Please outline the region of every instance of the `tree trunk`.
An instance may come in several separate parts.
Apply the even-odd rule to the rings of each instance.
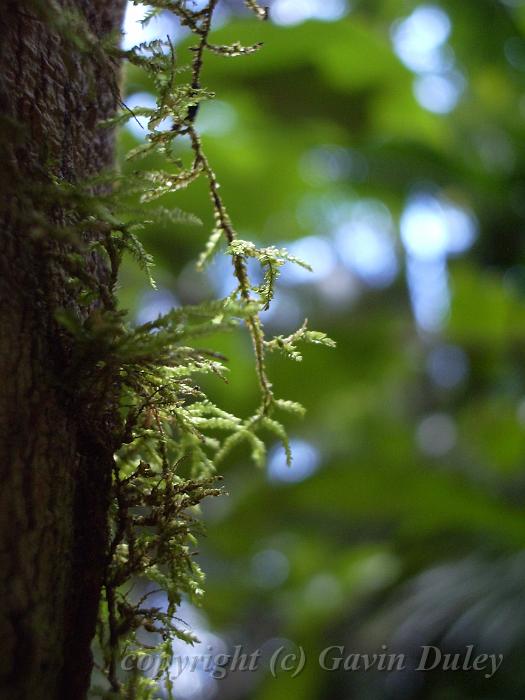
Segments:
[[[42,214],[60,223],[66,215],[58,202],[46,199],[45,193],[52,177],[74,183],[112,163],[114,137],[96,124],[114,111],[118,98],[118,62],[75,49],[74,37],[52,19],[51,0],[6,0],[0,14],[0,373],[2,384],[0,399],[0,596],[0,699],[25,700],[64,698],[78,700],[86,696],[92,664],[89,644],[93,638],[105,560],[107,508],[112,464],[114,419],[113,401],[105,395],[86,405],[74,375],[68,372],[71,354],[67,336],[54,319],[55,309],[72,305],[60,256],[68,245],[38,233]],[[63,22],[67,11],[76,11],[98,38],[120,27],[125,0],[61,0],[56,4]],[[93,254],[86,254],[85,266],[103,285],[108,283],[107,269]]]

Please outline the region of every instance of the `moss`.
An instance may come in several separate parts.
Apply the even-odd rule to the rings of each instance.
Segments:
[[[273,246],[260,249],[238,237],[219,190],[219,183],[194,125],[200,101],[212,95],[201,86],[201,71],[207,50],[230,57],[255,51],[259,47],[213,46],[208,41],[216,0],[210,0],[203,9],[189,9],[185,1],[152,1],[153,13],[168,7],[196,38],[188,85],[175,85],[175,54],[169,38],[144,44],[120,55],[148,72],[158,90],[156,107],[124,111],[106,122],[106,127],[123,123],[139,114],[149,117],[146,143],[128,156],[139,159],[155,149],[169,159],[173,140],[187,135],[192,145],[192,164],[176,174],[158,171],[123,177],[110,172],[76,185],[51,177],[50,199],[70,212],[66,223],[47,227],[47,233],[69,242],[68,253],[60,259],[76,303],[55,315],[73,340],[71,368],[80,387],[79,402],[91,406],[105,396],[117,396],[119,412],[111,433],[115,456],[112,479],[106,571],[98,627],[98,641],[102,665],[110,690],[100,690],[108,697],[152,698],[159,675],[153,683],[133,673],[119,674],[119,662],[125,649],[146,649],[159,654],[168,692],[171,642],[176,637],[192,642],[192,636],[179,626],[175,613],[184,593],[197,601],[202,595],[203,576],[191,552],[200,526],[196,516],[199,504],[205,497],[218,495],[216,467],[240,441],[248,442],[255,463],[264,464],[266,446],[257,433],[267,430],[282,441],[291,461],[286,431],[276,416],[279,412],[302,413],[300,404],[276,398],[266,371],[266,353],[278,349],[297,361],[300,357],[297,343],[331,344],[324,334],[307,330],[306,324],[287,338],[266,339],[258,313],[270,305],[281,266],[286,262],[305,264]],[[115,291],[121,257],[128,252],[141,264],[151,280],[152,260],[137,237],[145,222],[129,213],[129,197],[139,195],[141,202],[149,202],[189,185],[198,178],[206,179],[216,224],[199,262],[202,267],[214,256],[220,239],[226,240],[237,283],[235,291],[224,299],[174,310],[152,322],[134,328],[118,308]],[[198,336],[236,326],[244,322],[251,335],[261,402],[252,415],[244,419],[229,414],[209,401],[194,379],[201,374],[224,376],[224,367],[216,356],[193,346]],[[263,283],[255,286],[247,275],[247,258],[256,258],[265,272]],[[165,611],[148,604],[152,590],[163,590],[169,602]],[[91,51],[116,51],[87,34],[85,38]],[[174,121],[172,130],[158,132],[157,125],[168,116]],[[158,208],[157,216],[188,217],[192,215]],[[267,13],[252,0],[245,3],[262,20]],[[96,261],[96,274],[84,263],[91,255]],[[95,439],[97,427],[89,427]]]

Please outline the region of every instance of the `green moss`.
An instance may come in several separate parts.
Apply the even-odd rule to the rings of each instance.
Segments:
[[[170,693],[169,666],[172,639],[179,637],[191,643],[193,638],[178,623],[175,612],[183,594],[197,601],[202,595],[203,576],[191,553],[200,525],[196,516],[200,502],[208,496],[218,495],[216,467],[240,441],[247,442],[256,464],[264,465],[265,445],[258,433],[266,430],[281,440],[291,461],[286,431],[276,416],[280,412],[302,413],[300,404],[276,398],[266,371],[266,352],[279,349],[294,360],[300,359],[297,343],[331,344],[324,334],[307,330],[306,324],[287,338],[266,339],[258,313],[270,305],[281,266],[286,262],[305,265],[280,248],[261,248],[239,239],[220,193],[219,184],[194,125],[200,101],[213,96],[201,86],[201,72],[206,51],[230,56],[253,52],[259,47],[212,46],[208,41],[216,0],[211,0],[202,10],[190,10],[183,0],[168,3],[158,0],[149,3],[155,12],[168,7],[196,37],[188,84],[176,84],[175,53],[169,39],[146,43],[122,53],[124,58],[148,72],[158,94],[155,108],[126,109],[105,124],[120,124],[139,115],[149,117],[145,144],[128,155],[130,159],[141,158],[154,151],[163,155],[172,172],[145,172],[129,175],[103,174],[77,186],[53,180],[53,199],[72,212],[68,225],[53,228],[51,232],[75,244],[63,261],[78,308],[57,313],[57,317],[75,341],[72,365],[89,403],[118,387],[119,426],[114,435],[115,454],[110,511],[110,537],[98,633],[103,672],[111,689],[99,691],[107,697],[151,698],[164,672],[164,682]],[[148,221],[143,221],[129,202],[138,197],[145,204],[190,185],[200,177],[206,180],[216,223],[199,263],[203,267],[216,253],[220,239],[226,240],[237,283],[235,291],[225,299],[173,310],[154,321],[135,327],[118,308],[115,292],[122,255],[129,253],[141,264],[153,285],[153,261],[138,238],[141,228],[153,218],[195,222],[195,218],[179,210],[147,209]],[[194,346],[200,336],[235,327],[243,322],[251,334],[261,402],[250,417],[241,420],[210,402],[195,380],[200,374],[225,378],[225,367],[217,355]],[[145,649],[160,656],[159,676],[150,681],[133,672],[121,674],[118,663],[127,651]],[[173,141],[182,135],[189,138],[193,154],[189,167],[173,158]],[[95,253],[109,272],[103,282],[84,266],[86,253]],[[263,283],[255,286],[247,276],[247,258],[257,259],[264,271]],[[148,603],[152,591],[163,590],[169,604],[162,610]],[[246,4],[263,20],[267,13],[251,0]],[[174,127],[161,131],[156,127],[169,116]]]

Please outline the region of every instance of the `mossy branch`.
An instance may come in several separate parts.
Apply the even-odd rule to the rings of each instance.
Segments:
[[[78,186],[53,181],[50,186],[72,213],[67,231],[49,227],[52,235],[69,236],[73,251],[64,258],[64,268],[74,286],[81,314],[74,310],[58,310],[57,318],[75,340],[72,367],[85,381],[85,401],[92,402],[111,386],[119,392],[120,429],[114,437],[115,453],[107,562],[98,636],[103,671],[111,689],[100,691],[108,697],[151,698],[161,681],[171,699],[173,690],[168,670],[172,656],[171,641],[177,637],[192,643],[193,638],[174,615],[183,594],[197,601],[202,594],[203,575],[195,561],[193,548],[200,525],[196,516],[201,500],[218,494],[216,468],[240,442],[248,445],[254,462],[263,467],[267,450],[260,433],[269,433],[283,444],[288,464],[292,457],[285,428],[275,416],[278,411],[302,416],[304,408],[296,402],[276,398],[266,368],[266,354],[277,349],[296,361],[302,358],[296,344],[306,342],[328,346],[334,344],[322,333],[308,330],[306,324],[290,335],[266,339],[259,312],[268,307],[274,298],[276,282],[285,263],[309,266],[284,250],[271,246],[260,248],[238,237],[224,201],[219,183],[195,125],[200,102],[214,96],[200,84],[206,51],[229,57],[253,53],[260,46],[242,47],[239,43],[220,47],[209,41],[217,0],[209,0],[200,10],[185,0],[151,0],[146,22],[161,11],[170,11],[197,38],[188,67],[177,66],[171,39],[143,43],[128,52],[112,50],[149,74],[157,91],[156,107],[125,109],[105,124],[112,127],[142,115],[148,118],[145,142],[127,155],[131,160],[156,152],[163,156],[168,168],[124,177],[104,174]],[[118,309],[115,290],[121,258],[127,252],[139,262],[151,280],[152,259],[140,242],[140,231],[149,220],[200,223],[197,218],[178,209],[148,208],[147,219],[141,219],[140,208],[130,206],[130,196],[148,204],[188,186],[202,176],[207,182],[214,220],[213,230],[198,263],[201,268],[216,254],[222,239],[231,258],[237,287],[228,298],[177,309],[135,328]],[[235,327],[244,322],[251,336],[261,400],[251,416],[243,420],[213,405],[196,383],[196,376],[209,374],[225,379],[224,358],[210,349],[195,347],[195,341],[216,331]],[[134,672],[124,678],[118,667],[121,654],[128,648],[160,654],[164,676],[149,680]],[[103,292],[82,263],[86,252],[96,252],[107,263],[110,292]],[[174,156],[173,143],[179,136],[188,136],[192,152],[192,163],[187,168]],[[247,259],[256,259],[265,273],[263,283],[255,286],[248,275]],[[260,19],[267,19],[267,10],[253,0],[244,3]],[[161,590],[167,605],[151,605],[149,599]],[[86,230],[94,234],[87,251],[81,242]],[[178,82],[186,67],[190,75],[189,83]],[[172,128],[159,128],[169,117]]]

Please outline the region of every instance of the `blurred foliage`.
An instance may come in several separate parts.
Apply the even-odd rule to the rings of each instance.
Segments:
[[[513,0],[442,1],[424,5],[408,0],[358,0],[336,20],[262,24],[246,18],[234,2],[224,6],[224,23],[211,36],[215,43],[265,44],[261,51],[232,61],[210,55],[204,68],[203,85],[218,97],[201,105],[197,118],[207,155],[221,182],[223,196],[241,237],[266,245],[292,244],[318,272],[299,278],[283,275],[267,324],[274,333],[290,334],[305,315],[337,341],[337,351],[308,348],[299,366],[274,356],[268,368],[277,392],[307,406],[307,417],[288,421],[297,456],[289,473],[277,445],[266,470],[254,470],[242,448],[224,466],[227,495],[204,506],[207,536],[198,559],[208,577],[201,640],[212,630],[230,645],[269,649],[281,638],[302,646],[313,660],[324,646],[338,644],[357,652],[435,642],[452,651],[472,644],[506,656],[501,669],[488,681],[480,673],[402,674],[395,682],[385,673],[325,673],[313,662],[294,680],[285,674],[274,680],[263,667],[259,673],[233,673],[219,682],[195,677],[180,685],[179,697],[294,698],[522,698],[525,684],[519,665],[525,642],[523,626],[508,622],[523,616],[523,584],[508,588],[508,580],[523,581],[525,566],[519,554],[525,541],[525,402],[525,155],[525,3]],[[141,240],[155,259],[159,292],[148,291],[142,272],[129,262],[122,277],[120,297],[142,322],[171,305],[197,303],[223,290],[232,273],[218,261],[204,274],[194,268],[213,223],[204,182],[165,198],[164,204],[197,214],[204,227],[179,224],[146,228]],[[409,201],[423,193],[467,213],[476,233],[473,245],[430,259],[423,247],[435,232],[420,222],[421,256],[418,260],[402,232]],[[364,273],[342,242],[356,204],[382,215],[397,263],[397,273],[379,284]],[[205,388],[219,405],[237,415],[250,415],[258,398],[248,338],[242,332],[214,339],[214,348],[229,357],[230,383],[210,381]],[[436,69],[410,69],[395,44],[405,21],[421,8],[442,10],[451,22]],[[431,263],[441,264],[451,308],[432,328],[417,320],[417,295],[433,294]],[[126,75],[126,104],[153,87],[135,66]],[[138,124],[120,133],[121,156],[141,142]],[[439,88],[457,90],[457,104],[439,108]],[[477,609],[478,624],[449,629]],[[415,631],[398,634],[409,614],[416,617]],[[415,263],[421,264],[417,290],[409,273]],[[175,47],[184,58],[188,43],[182,34]],[[417,594],[423,589],[427,607],[418,614]],[[440,626],[431,624],[431,610],[443,611]],[[181,140],[181,158],[189,157],[189,146]]]

